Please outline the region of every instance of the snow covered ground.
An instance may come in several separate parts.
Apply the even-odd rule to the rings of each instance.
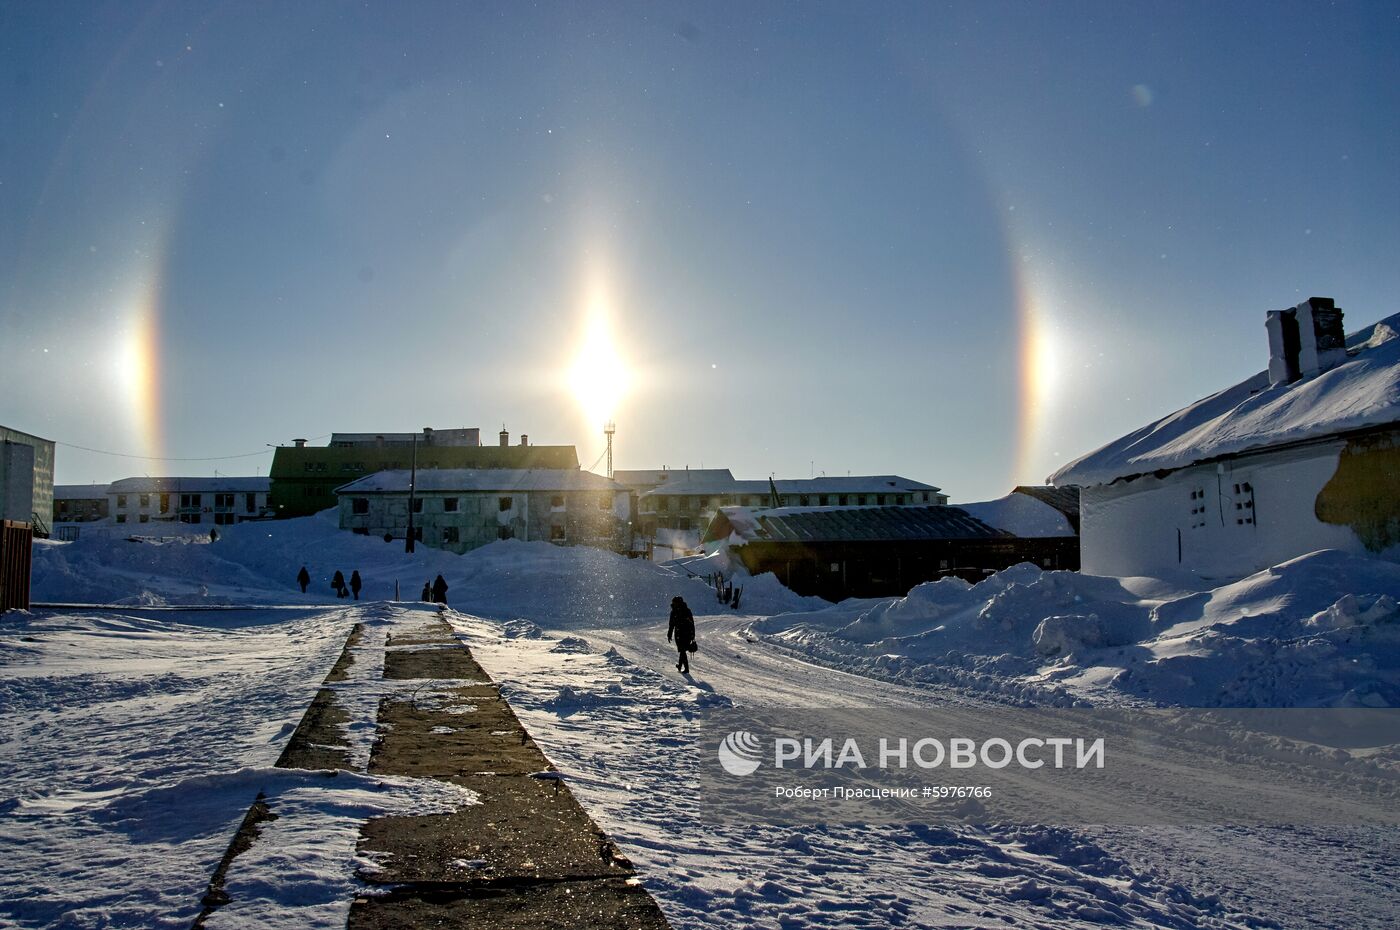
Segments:
[[[359,568],[370,598],[413,592],[439,571],[449,581],[453,623],[598,823],[621,843],[676,928],[924,926],[1393,927],[1400,904],[1400,845],[1394,832],[1370,828],[1068,828],[1039,825],[786,828],[707,821],[688,748],[707,708],[812,703],[992,713],[1009,702],[1398,705],[1400,566],[1321,552],[1214,591],[1184,592],[1144,578],[1118,581],[1016,567],[974,587],[950,580],[917,588],[906,598],[827,605],[792,595],[770,579],[748,580],[742,615],[723,609],[687,570],[547,544],[499,543],[460,557],[350,535],[317,518],[231,528],[220,541],[157,545],[93,536],[36,550],[35,598],[66,603],[301,605],[274,610],[67,609],[7,615],[0,622],[0,700],[0,922],[27,927],[188,926],[213,868],[254,794],[261,789],[290,810],[325,815],[310,837],[287,837],[280,869],[329,898],[349,887],[356,825],[377,810],[447,803],[380,780],[345,781],[339,798],[311,774],[269,769],[345,640],[349,619],[323,579]],[[666,605],[681,593],[701,617],[693,678],[680,677],[664,634]],[[304,598],[291,580],[303,563],[317,580]],[[334,923],[335,910],[309,911],[307,925]]]

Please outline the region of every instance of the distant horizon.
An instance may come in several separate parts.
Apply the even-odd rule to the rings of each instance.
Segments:
[[[938,486],[959,502],[998,498],[1151,421],[1261,371],[1267,360],[1264,314],[1316,295],[1336,298],[1351,331],[1400,311],[1400,20],[1391,4],[1281,2],[1268,10],[1186,1],[1167,10],[1097,1],[1065,7],[1012,4],[652,4],[642,8],[499,4],[446,8],[392,5],[131,2],[0,6],[0,73],[14,91],[0,97],[0,423],[58,441],[56,481],[77,485],[137,475],[266,474],[273,444],[330,433],[475,421],[489,439],[501,422],[543,444],[576,444],[583,468],[602,456],[604,419],[617,421],[616,468],[727,467],[741,477],[897,474]]]

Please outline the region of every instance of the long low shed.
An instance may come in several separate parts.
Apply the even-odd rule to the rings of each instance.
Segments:
[[[830,599],[903,595],[920,583],[954,575],[972,582],[1017,563],[1030,562],[1047,569],[1078,569],[1078,541],[1074,536],[1022,537],[991,526],[951,505],[923,507],[824,508],[786,508],[757,512],[729,509],[717,514],[705,537],[712,544],[728,543],[750,574],[773,572],[783,584],[798,593]]]

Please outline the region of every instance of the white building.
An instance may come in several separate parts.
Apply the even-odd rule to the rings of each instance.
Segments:
[[[107,488],[108,510],[111,521],[118,524],[143,524],[151,522],[179,522],[187,524],[225,525],[273,516],[267,501],[270,481],[267,477],[136,477],[115,481]]]
[[[1081,487],[1082,571],[1099,575],[1164,577],[1184,572],[1216,580],[1241,577],[1318,549],[1335,549],[1400,558],[1400,314],[1344,337],[1340,310],[1327,298],[1313,298],[1291,309],[1268,314],[1269,369],[1131,433],[1074,462],[1051,477],[1053,485]]]
[[[587,544],[616,549],[626,544],[628,513],[628,489],[604,477],[577,469],[419,469],[412,493],[414,537],[428,545],[461,553],[499,539],[542,540],[562,545]],[[404,469],[374,473],[337,488],[340,527],[360,534],[397,539],[407,538],[410,503],[410,472]]]

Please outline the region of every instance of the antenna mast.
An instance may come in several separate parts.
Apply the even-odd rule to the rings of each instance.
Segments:
[[[604,432],[606,439],[606,475],[610,480],[614,477],[613,454],[613,438],[616,430],[615,421],[609,420],[604,427]]]

